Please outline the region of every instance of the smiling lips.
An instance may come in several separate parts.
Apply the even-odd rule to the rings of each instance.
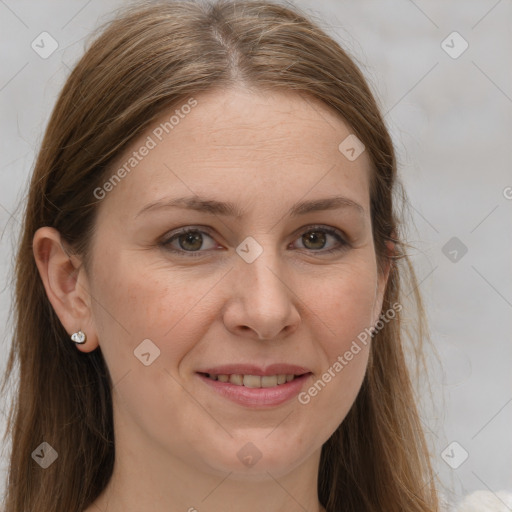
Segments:
[[[254,375],[230,374],[232,375],[222,374],[217,375],[213,374],[208,374],[208,378],[221,382],[234,384],[239,386],[243,386],[251,388],[269,388],[284,384],[287,382],[291,382],[295,378],[295,374],[283,374],[264,376]]]
[[[278,405],[291,399],[299,393],[307,378],[312,374],[308,369],[298,366],[286,364],[274,364],[264,368],[251,365],[227,365],[203,369],[197,373],[208,386],[221,395],[241,405],[253,407],[269,407]]]

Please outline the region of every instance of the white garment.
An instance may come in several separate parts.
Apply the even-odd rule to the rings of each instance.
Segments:
[[[454,509],[454,512],[512,512],[512,492],[508,491],[500,491],[495,493],[485,490],[480,490],[472,493],[464,498],[462,502]]]

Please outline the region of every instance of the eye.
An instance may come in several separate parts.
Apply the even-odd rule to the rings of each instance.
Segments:
[[[161,241],[159,245],[170,251],[181,255],[192,256],[202,256],[206,250],[211,250],[219,247],[211,236],[203,230],[196,227],[187,227],[169,235],[168,237]],[[303,245],[298,249],[306,249],[310,252],[325,254],[333,253],[346,250],[349,244],[338,230],[331,228],[320,226],[311,226],[307,231],[303,232],[302,236],[295,241]]]
[[[318,252],[323,254],[327,254],[345,250],[349,244],[337,230],[330,228],[319,226],[313,226],[305,232],[302,235],[299,239],[305,249],[309,249],[313,252]],[[326,245],[329,245],[329,238],[334,239],[334,246],[331,240],[331,248],[325,249]]]
[[[212,237],[202,230],[195,228],[185,228],[167,238],[160,243],[165,248],[173,252],[180,253],[189,253],[186,255],[195,256],[200,255],[200,249],[213,249],[216,245]],[[211,242],[205,244],[205,239],[209,239]]]

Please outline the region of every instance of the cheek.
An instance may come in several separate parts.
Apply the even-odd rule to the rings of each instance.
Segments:
[[[372,315],[375,301],[376,281],[375,271],[370,265],[362,266],[344,267],[340,272],[332,273],[330,277],[318,282],[318,286],[310,286],[308,293],[308,305],[320,320],[331,335],[329,339],[333,341],[326,346],[329,352],[343,350],[347,344],[366,328],[372,327]]]
[[[199,277],[191,272],[166,266],[151,264],[141,258],[116,256],[116,258],[105,258],[104,262],[117,261],[116,265],[107,265],[98,266],[95,275],[93,309],[95,321],[102,350],[108,351],[115,348],[117,354],[122,351],[133,357],[133,351],[144,339],[150,339],[161,351],[167,361],[177,363],[189,349],[193,338],[200,339],[208,327],[213,311],[211,304],[211,292],[219,278],[219,275],[203,274]]]
[[[310,293],[309,304],[314,313],[322,322],[324,336],[316,336],[316,351],[321,364],[320,370],[299,400],[307,410],[315,409],[318,414],[313,421],[321,423],[317,428],[332,431],[341,423],[352,405],[358,393],[366,371],[371,341],[369,329],[372,325],[372,313],[375,297],[376,275],[371,265],[347,267],[330,279],[322,281],[322,286],[314,289],[314,294]]]

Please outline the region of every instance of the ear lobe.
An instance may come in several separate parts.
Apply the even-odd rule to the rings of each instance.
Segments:
[[[54,310],[68,334],[70,335],[80,329],[87,333],[87,341],[82,345],[76,345],[80,350],[86,352],[94,350],[98,345],[97,336],[93,324],[88,289],[87,291],[85,276],[79,275],[84,271],[80,264],[79,259],[68,254],[63,244],[60,234],[56,229],[49,227],[42,227],[35,232],[33,240],[33,250],[35,261],[49,300]]]

